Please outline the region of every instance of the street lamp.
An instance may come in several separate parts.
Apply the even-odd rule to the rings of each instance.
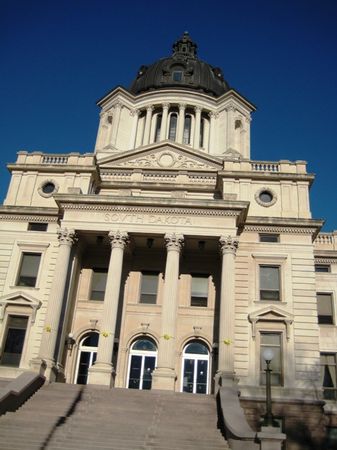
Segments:
[[[271,348],[267,348],[263,351],[262,355],[267,367],[265,370],[266,374],[266,413],[263,421],[262,426],[269,427],[278,427],[279,425],[274,419],[272,412],[271,386],[271,375],[272,369],[270,369],[270,365],[272,360],[274,356],[274,352]]]

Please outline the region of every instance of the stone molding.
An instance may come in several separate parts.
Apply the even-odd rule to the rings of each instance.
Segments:
[[[313,234],[317,232],[317,228],[304,227],[298,226],[298,227],[276,226],[269,226],[249,225],[244,225],[244,231],[250,231],[262,233],[279,233],[302,234],[309,234],[309,235]]]
[[[229,236],[224,236],[220,237],[219,241],[222,254],[225,255],[223,254],[231,253],[235,255],[238,247],[238,243],[239,243],[238,239],[231,237],[233,236],[227,235]]]
[[[167,249],[167,251],[175,251],[180,252],[184,244],[184,237],[182,234],[170,233],[166,233],[164,237],[165,244]]]
[[[314,261],[316,265],[317,264],[337,264],[337,257],[335,258],[329,258],[319,257],[315,257]]]
[[[129,237],[127,232],[116,230],[118,231],[110,231],[108,235],[110,240],[111,248],[119,248],[124,249],[125,247],[129,242]]]
[[[277,195],[275,191],[269,187],[261,187],[255,194],[255,200],[260,206],[265,207],[270,207],[274,205],[277,201],[278,199]],[[269,192],[272,196],[272,200],[269,202],[265,202],[261,201],[259,197],[262,192],[265,192],[263,191]]]
[[[33,222],[57,222],[58,218],[57,216],[41,216],[29,215],[31,216],[24,215],[20,215],[20,213],[16,213],[18,214],[0,214],[0,220],[14,221]]]
[[[286,327],[286,337],[288,341],[290,338],[290,326],[294,320],[294,315],[280,308],[273,305],[269,305],[265,307],[249,314],[247,319],[251,322],[252,328],[252,338],[255,339],[256,335],[256,326],[257,322],[261,321],[274,323],[277,322],[283,322]]]
[[[61,206],[65,210],[75,210],[94,211],[131,213],[158,214],[181,215],[204,216],[227,217],[236,217],[240,215],[242,211],[208,209],[210,210],[198,208],[170,208],[150,207],[142,206],[138,207],[109,205],[87,204],[66,204]]]
[[[41,301],[21,291],[16,291],[18,292],[11,293],[7,295],[0,298],[0,323],[4,320],[5,312],[6,308],[10,305],[24,307],[28,307],[32,308],[31,322],[32,324],[35,322],[37,310],[41,307],[42,303]]]

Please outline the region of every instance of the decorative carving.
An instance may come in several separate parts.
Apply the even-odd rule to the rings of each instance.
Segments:
[[[0,220],[22,221],[25,222],[43,222],[41,223],[50,222],[57,222],[58,218],[58,217],[54,216],[54,217],[50,216],[26,215],[19,214],[0,214]]]
[[[163,103],[162,106],[163,110],[166,109],[168,110],[170,107],[170,103]]]
[[[117,108],[120,109],[124,106],[123,103],[122,103],[119,101],[118,101],[114,103],[113,106],[113,107],[117,109]]]
[[[210,111],[208,114],[211,119],[217,119],[219,115],[219,114],[218,112]]]
[[[229,235],[227,236],[223,236],[219,239],[221,251],[222,251],[222,254],[231,253],[235,255],[238,247],[238,239],[233,238],[233,237]]]
[[[66,228],[59,228],[57,231],[58,238],[60,245],[67,245],[72,246],[77,240],[75,230],[71,229],[69,230]]]
[[[202,112],[202,108],[199,106],[195,106],[194,109],[195,113],[198,114],[196,113],[201,113]]]
[[[288,341],[290,338],[290,326],[293,322],[294,318],[293,314],[287,312],[278,307],[271,305],[273,306],[268,306],[255,312],[249,314],[248,319],[252,325],[252,336],[254,340],[256,336],[256,324],[260,321],[272,323],[278,323],[283,322],[286,327],[286,336]]]
[[[242,159],[242,154],[236,150],[234,149],[229,149],[223,153],[223,159],[238,160]]]
[[[180,252],[183,246],[184,242],[184,237],[182,234],[170,233],[166,233],[164,237],[165,243],[167,250],[168,251],[172,250]]]
[[[152,112],[154,109],[154,105],[148,105],[146,108],[147,112]]]
[[[337,264],[337,258],[333,258],[319,257],[315,257],[315,263],[318,264]]]
[[[3,320],[5,315],[5,311],[8,306],[23,307],[28,307],[32,308],[31,320],[31,324],[34,324],[36,317],[37,310],[41,307],[42,303],[41,301],[27,294],[22,291],[16,291],[18,292],[11,293],[7,295],[0,298],[0,324]]]
[[[108,236],[109,236],[111,246],[112,250],[114,248],[119,248],[124,249],[126,245],[127,245],[129,241],[129,237],[127,232],[117,230],[116,232],[112,231],[110,231]]]
[[[181,104],[179,104],[179,112],[180,110],[184,111],[185,110],[187,105],[183,103]]]
[[[200,159],[196,157],[194,158],[188,156],[182,153],[174,152],[168,150],[164,150],[164,151],[147,154],[141,156],[141,157],[129,160],[125,160],[115,164],[118,166],[144,168],[160,168],[191,169],[210,170],[214,170],[217,166],[209,164],[204,160]]]
[[[141,112],[139,109],[131,109],[130,112],[129,112],[131,116],[139,116]]]
[[[279,233],[302,234],[309,234],[309,235],[313,234],[318,231],[317,230],[316,228],[312,228],[308,227],[309,228],[297,227],[275,226],[259,225],[244,225],[244,230],[247,231],[251,231],[261,233],[269,233],[267,232],[275,233]]]

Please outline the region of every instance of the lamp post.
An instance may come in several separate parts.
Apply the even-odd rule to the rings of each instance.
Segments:
[[[272,412],[271,384],[271,375],[272,369],[270,369],[270,365],[272,360],[274,356],[274,351],[270,348],[266,348],[262,355],[267,367],[265,370],[266,374],[266,413],[263,421],[262,426],[267,427],[278,427],[279,425],[274,419]]]

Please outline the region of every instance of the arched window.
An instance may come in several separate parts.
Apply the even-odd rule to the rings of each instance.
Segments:
[[[181,390],[184,392],[204,394],[207,394],[209,390],[209,351],[206,345],[201,340],[194,340],[186,345],[184,349],[182,366],[183,364],[182,377],[182,385]]]
[[[99,334],[96,332],[92,332],[85,336],[80,342],[75,376],[76,384],[84,384],[84,385],[88,383],[88,369],[93,365],[96,360],[98,343]]]
[[[161,128],[162,120],[162,114],[157,114],[156,121],[155,136],[154,141],[156,142],[160,141]]]
[[[184,124],[183,139],[183,143],[187,145],[190,144],[191,138],[191,128],[192,120],[191,115],[186,115],[185,118]]]
[[[150,390],[152,385],[152,373],[156,365],[157,353],[157,348],[155,343],[150,338],[142,338],[135,341],[131,347],[129,360],[129,364],[127,386],[129,389]]]
[[[177,125],[177,115],[176,113],[172,113],[170,116],[169,127],[168,139],[172,141],[175,141],[176,137]]]

